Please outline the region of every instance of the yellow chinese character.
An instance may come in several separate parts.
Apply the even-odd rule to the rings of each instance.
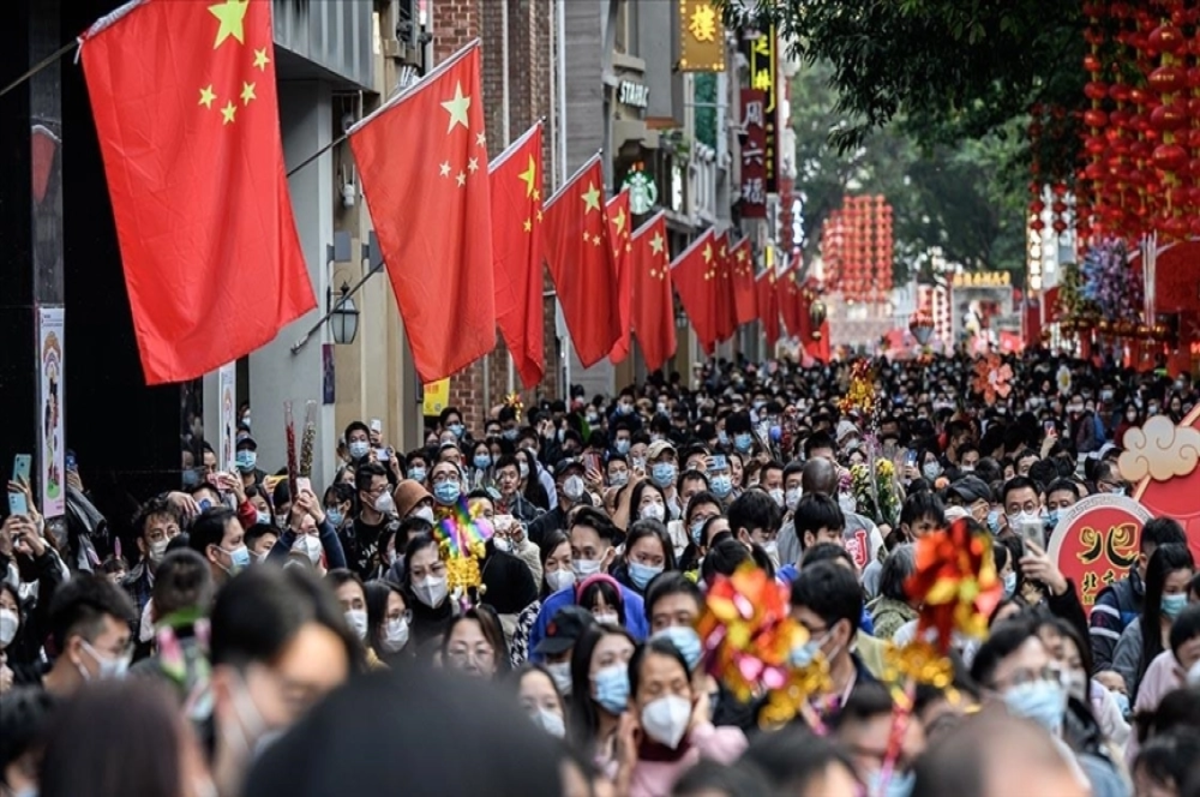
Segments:
[[[766,91],[770,90],[772,86],[772,81],[769,69],[764,68],[756,72],[753,82],[754,88]]]
[[[715,42],[717,32],[716,13],[714,9],[709,3],[703,2],[695,6],[689,22],[689,31],[696,40],[702,42]]]
[[[1081,584],[1082,598],[1083,605],[1093,605],[1095,598],[1098,588],[1098,578],[1096,572],[1088,572],[1083,575]]]

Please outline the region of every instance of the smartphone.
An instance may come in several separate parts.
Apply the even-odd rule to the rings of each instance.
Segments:
[[[495,515],[492,521],[493,528],[498,531],[510,529],[516,522],[515,516],[510,515]]]
[[[599,455],[593,452],[589,452],[584,455],[584,462],[585,466],[589,471],[593,470],[598,472],[601,471],[601,459]]]
[[[382,462],[390,461],[390,455],[387,448],[377,448],[375,450],[377,459]]]
[[[378,433],[382,433],[382,423],[381,419],[376,418],[371,420],[370,424],[370,428],[372,432]]]
[[[1028,546],[1031,542],[1040,550],[1044,551],[1046,548],[1044,523],[1040,519],[1032,521],[1023,521],[1017,530],[1017,532],[1025,545]]]
[[[1045,420],[1043,426],[1044,424],[1044,431],[1047,435],[1055,432],[1056,429],[1054,420]]]
[[[9,492],[8,497],[9,515],[28,515],[29,510],[24,493],[14,492]]]
[[[728,460],[725,455],[713,455],[711,458],[710,472],[719,472],[729,468]]]
[[[17,454],[14,459],[13,472],[14,481],[21,483],[29,483],[32,460],[32,455],[28,454]]]
[[[918,453],[914,450],[909,450],[906,454],[905,460],[908,467],[915,468],[917,464]]]
[[[74,452],[68,451],[65,455],[65,467],[67,471],[73,472],[77,472],[77,461]]]
[[[297,491],[302,492],[307,491],[312,492],[312,486],[310,478],[305,477],[298,477],[296,481]]]

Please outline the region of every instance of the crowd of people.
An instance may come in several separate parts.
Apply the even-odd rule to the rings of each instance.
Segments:
[[[328,486],[288,478],[281,462],[259,463],[248,414],[239,426],[235,472],[224,472],[200,430],[188,430],[182,488],[144,500],[124,536],[93,507],[79,473],[72,473],[67,534],[50,533],[26,481],[12,482],[30,511],[5,518],[0,536],[0,795],[53,797],[301,797],[333,794],[888,797],[1200,797],[1200,579],[1182,526],[1169,516],[1146,522],[1133,567],[1087,605],[1047,551],[1059,514],[1090,494],[1131,490],[1116,465],[1124,432],[1159,413],[1181,421],[1197,400],[1190,378],[1122,371],[1110,363],[1064,360],[1041,351],[1014,362],[1010,393],[986,398],[972,390],[973,363],[964,357],[872,365],[867,402],[853,401],[850,364],[804,369],[787,362],[710,362],[686,378],[656,376],[617,395],[491,408],[472,426],[456,407],[429,421],[426,444],[407,453],[390,445],[380,425],[353,422],[328,458],[336,475]],[[709,649],[696,628],[714,582],[752,567],[789,586],[790,614],[812,638],[802,654],[825,659],[832,688],[809,699],[815,721],[766,722],[762,689],[745,701],[706,662]],[[952,683],[918,688],[904,724],[885,680],[887,650],[917,637],[919,608],[905,586],[915,568],[914,542],[958,519],[990,539],[1004,594],[982,638],[954,638]],[[472,602],[451,589],[446,554],[434,527],[464,506],[491,525]],[[892,462],[891,499],[855,490],[855,465]]]

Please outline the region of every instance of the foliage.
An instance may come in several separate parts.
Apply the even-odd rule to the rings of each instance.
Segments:
[[[715,73],[699,72],[694,75],[695,128],[697,140],[715,150],[717,146],[717,77]]]

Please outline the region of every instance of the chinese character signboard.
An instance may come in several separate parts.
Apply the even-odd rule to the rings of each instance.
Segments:
[[[766,218],[767,179],[766,162],[766,127],[764,115],[764,92],[756,89],[741,89],[741,118],[746,134],[741,149],[741,197],[743,218]]]
[[[741,48],[749,66],[750,88],[762,92],[763,96],[762,118],[764,127],[765,193],[777,193],[779,132],[777,107],[780,94],[778,82],[778,57],[776,45],[776,30],[773,25],[761,33],[748,33],[756,38],[743,38]]]
[[[716,0],[679,0],[680,48],[679,71],[688,72],[725,71],[725,51],[724,28]]]
[[[1047,553],[1063,574],[1074,583],[1085,611],[1089,614],[1099,592],[1106,586],[1125,577],[1137,561],[1141,531],[1151,515],[1144,506],[1131,498],[1109,494],[1099,494],[1085,498],[1066,511],[1051,535]]]

